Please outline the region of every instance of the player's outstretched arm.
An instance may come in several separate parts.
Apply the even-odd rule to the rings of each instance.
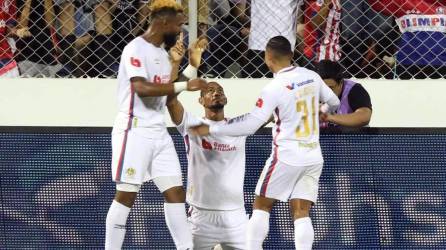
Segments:
[[[228,123],[223,125],[212,125],[210,128],[209,125],[203,125],[192,127],[190,129],[190,133],[201,136],[205,136],[210,134],[215,135],[238,136],[246,136],[254,134],[259,128],[261,128],[265,121],[249,113],[239,116],[228,121]]]
[[[200,90],[206,86],[207,82],[201,78],[192,79],[186,82],[179,82],[164,84],[158,84],[149,82],[143,77],[132,77],[130,80],[134,90],[139,97],[148,97],[165,96],[170,95],[177,94],[183,91],[196,91]]]
[[[177,98],[177,95],[171,95],[167,97],[166,107],[167,106],[171,119],[174,124],[178,126],[179,125],[182,123],[184,114],[184,109],[181,103]]]

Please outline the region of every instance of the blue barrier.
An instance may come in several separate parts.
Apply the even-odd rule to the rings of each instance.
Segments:
[[[446,249],[446,129],[367,129],[355,131],[327,131],[320,136],[325,160],[325,164],[320,184],[319,201],[312,214],[316,234],[314,249]],[[111,181],[110,165],[111,153],[109,128],[22,128],[0,127],[0,249],[68,248],[99,249],[103,247],[105,217],[114,194],[114,185]],[[147,184],[142,190],[129,218],[127,233],[124,244],[126,249],[175,249],[164,221],[162,198],[153,184]],[[264,129],[247,140],[247,167],[245,185],[247,209],[250,214],[254,187],[271,147],[270,129]],[[293,226],[286,203],[280,204],[274,209],[271,219],[271,230],[264,249],[294,249]],[[184,172],[186,161],[183,142],[179,134],[170,129]]]

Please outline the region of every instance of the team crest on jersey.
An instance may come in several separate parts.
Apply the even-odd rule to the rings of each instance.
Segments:
[[[135,175],[136,171],[134,168],[130,167],[131,168],[127,168],[126,173],[127,177],[133,177]]]

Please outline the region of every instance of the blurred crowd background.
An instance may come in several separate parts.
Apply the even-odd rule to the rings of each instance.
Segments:
[[[186,47],[189,29],[198,29],[198,36],[205,36],[209,42],[209,47],[203,55],[203,63],[199,70],[200,75],[210,77],[237,78],[256,78],[272,76],[263,61],[264,48],[269,38],[279,35],[287,37],[295,49],[294,63],[314,70],[320,60],[338,61],[343,67],[347,78],[426,79],[446,78],[446,0],[272,0],[197,0],[197,10],[188,10],[188,0],[181,0],[187,14],[196,15],[198,23],[184,25]],[[1,5],[0,22],[0,75],[15,77],[91,77],[112,78],[117,76],[119,60],[122,50],[127,43],[147,29],[149,22],[149,1],[133,0],[0,0]]]

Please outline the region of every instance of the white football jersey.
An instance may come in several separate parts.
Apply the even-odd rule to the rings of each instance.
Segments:
[[[275,124],[272,130],[273,137],[272,156],[289,165],[298,166],[305,166],[323,163],[322,155],[319,143],[319,101],[326,102],[335,95],[325,84],[316,72],[300,67],[293,66],[281,70],[276,74],[274,79],[263,89],[254,109],[250,114],[264,121],[268,120],[273,113],[275,120]]]
[[[188,128],[192,126],[196,126],[203,123],[210,124],[225,124],[227,119],[217,122],[206,119],[201,120],[186,112],[184,112],[182,123],[176,127],[185,140],[188,163],[187,194],[186,199],[189,204],[200,208],[214,210],[230,210],[239,209],[244,207],[244,194],[243,189],[245,170],[245,146],[246,136],[235,137],[227,136],[206,136],[202,137],[188,134]]]
[[[157,137],[164,136],[166,132],[166,127],[164,119],[166,97],[147,97],[141,98],[136,94],[130,81],[131,77],[142,77],[153,83],[160,84],[170,83],[171,67],[168,54],[164,48],[155,46],[141,37],[137,37],[125,46],[121,57],[118,75],[118,92],[117,90],[118,100],[119,112],[114,125],[114,129],[122,130],[132,127],[138,127],[147,128],[147,136],[152,138]]]

